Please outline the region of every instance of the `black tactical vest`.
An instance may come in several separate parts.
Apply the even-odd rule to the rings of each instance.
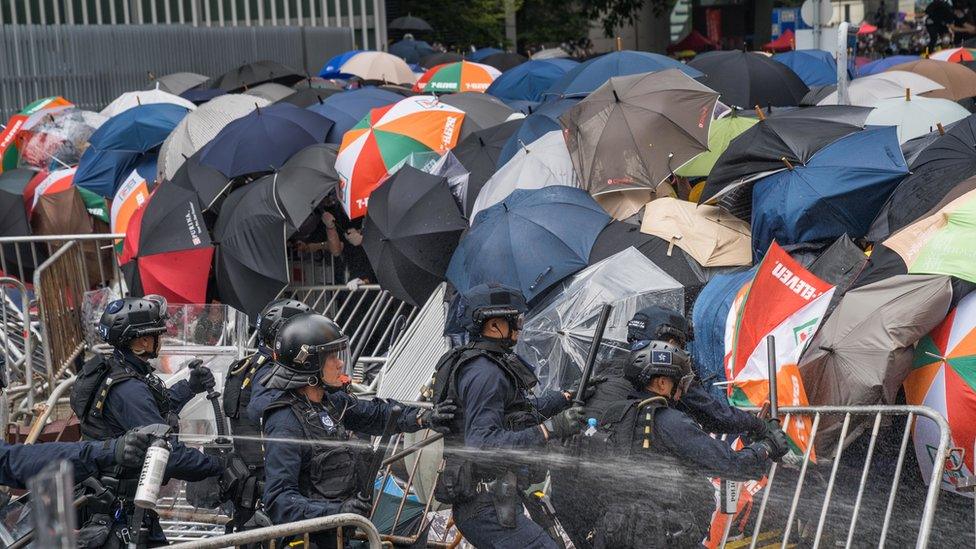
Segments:
[[[269,363],[270,359],[264,353],[255,353],[241,360],[233,366],[229,372],[223,391],[223,402],[224,414],[229,420],[233,435],[260,436],[261,428],[259,424],[253,421],[247,416],[246,409],[250,401],[257,371],[263,366]],[[260,443],[252,440],[240,440],[234,439],[235,451],[250,468],[255,469],[263,467],[264,462],[262,449]]]

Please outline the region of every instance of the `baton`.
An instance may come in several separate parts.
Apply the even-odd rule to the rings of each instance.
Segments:
[[[613,306],[606,302],[602,306],[589,351],[582,373],[579,385],[574,399],[574,403],[581,406],[585,404],[584,399],[586,388],[592,377],[595,363],[601,343]]]
[[[775,350],[775,337],[769,334],[766,339],[767,345],[768,379],[769,377],[769,411],[770,419],[779,422],[777,386],[777,370]]]

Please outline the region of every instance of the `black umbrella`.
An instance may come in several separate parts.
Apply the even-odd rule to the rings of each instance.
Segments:
[[[363,245],[380,285],[398,298],[417,306],[423,305],[444,277],[449,262],[461,235],[468,225],[458,208],[446,179],[407,166],[401,169],[370,195],[370,207],[365,220]]]
[[[422,57],[420,64],[421,66],[429,69],[442,64],[462,61],[464,58],[460,55],[452,52],[440,52]]]
[[[464,139],[473,132],[489,128],[506,122],[515,111],[499,99],[486,93],[472,92],[463,92],[440,96],[439,101],[455,107],[465,112],[465,116],[462,125],[460,139]]]
[[[292,68],[277,62],[268,60],[264,60],[242,65],[224,73],[208,81],[205,86],[211,88],[218,88],[228,92],[238,91],[264,83],[273,82],[290,86],[305,78],[303,74]]]
[[[230,189],[231,181],[223,174],[214,168],[200,163],[198,152],[186,160],[174,175],[170,182],[174,185],[195,192],[204,212],[211,212],[215,215],[219,212],[221,200]]]
[[[343,87],[330,80],[317,76],[310,76],[306,75],[306,77],[291,86],[296,90],[300,90],[308,88],[318,89],[337,90],[342,91]]]
[[[801,100],[799,104],[801,106],[816,106],[823,100],[836,91],[838,85],[834,84],[828,84],[824,85],[817,85],[810,87],[808,92]]]
[[[964,180],[976,174],[976,115],[972,115],[956,123],[921,152],[911,165],[911,173],[896,188],[872,224],[866,238],[873,242],[880,242],[896,231],[916,220],[945,198],[946,194]]]
[[[419,94],[410,88],[393,84],[382,84],[377,86],[378,88],[398,94],[405,97],[411,97]]]
[[[491,66],[503,72],[508,70],[528,61],[528,58],[520,54],[508,52],[503,52],[490,55],[477,62]]]
[[[860,248],[845,234],[836,240],[813,261],[808,265],[808,270],[821,279],[835,286],[835,290],[828,308],[826,315],[830,313],[853,283],[864,267],[868,258]]]
[[[465,216],[470,217],[473,205],[481,189],[496,171],[498,160],[505,145],[509,139],[520,127],[524,119],[515,119],[496,126],[475,132],[464,139],[451,151],[469,173],[467,183],[461,198]]]
[[[407,31],[424,32],[433,31],[433,28],[425,20],[409,15],[407,16],[399,17],[395,19],[388,24],[388,29],[394,30]]]
[[[822,106],[775,112],[736,137],[716,161],[700,198],[701,203],[718,203],[737,216],[747,219],[751,208],[751,182],[768,174],[788,168],[786,161],[792,165],[805,164],[819,149],[844,136],[863,129],[865,119],[872,109],[864,107],[840,106]]]
[[[0,176],[0,237],[28,236],[32,235],[25,205],[24,194],[26,188],[36,172],[26,169],[19,168],[4,171]],[[16,266],[21,272],[12,271],[6,274],[26,279],[32,277],[32,271],[36,264],[44,260],[43,256],[34,259],[30,245],[12,244],[4,244],[2,248],[4,263],[8,268]]]
[[[325,99],[335,94],[344,91],[340,88],[323,88],[305,87],[300,89],[296,92],[275,102],[276,103],[289,103],[303,109],[315,104],[319,104]]]
[[[797,106],[808,92],[808,88],[800,78],[787,66],[763,55],[737,50],[732,51],[716,51],[704,53],[694,58],[688,65],[706,74],[698,80],[705,85],[719,92],[723,103],[742,108],[752,108],[757,105],[764,107],[769,106]]]
[[[272,176],[277,178],[276,194],[283,212],[293,228],[300,228],[312,214],[315,209],[338,184],[338,177],[334,170],[329,173],[302,166],[286,166]]]
[[[318,171],[338,180],[338,176],[334,166],[338,150],[338,145],[334,144],[316,144],[307,147],[297,152],[284,164],[283,168],[303,167]]]

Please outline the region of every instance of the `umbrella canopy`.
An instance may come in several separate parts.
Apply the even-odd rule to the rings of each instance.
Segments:
[[[492,55],[500,53],[504,53],[504,51],[500,49],[492,47],[483,47],[485,48],[480,48],[471,53],[466,56],[468,60],[478,62],[482,62],[483,59]]]
[[[708,138],[708,150],[696,156],[675,171],[677,175],[684,177],[704,177],[708,176],[719,157],[728,147],[731,141],[750,128],[758,122],[756,118],[740,116],[733,110],[730,115],[712,121],[709,127]]]
[[[408,38],[391,44],[388,49],[389,53],[397,56],[403,59],[409,64],[416,64],[420,63],[421,59],[433,53],[434,49],[425,41]]]
[[[364,51],[356,54],[347,59],[339,68],[339,72],[358,77],[364,80],[384,82],[398,84],[413,84],[417,78],[404,60],[394,55],[384,52]]]
[[[30,220],[34,235],[89,234],[94,232],[93,220],[88,214],[85,201],[72,182],[76,169],[68,168],[48,173],[34,189]]]
[[[414,96],[384,107],[374,109],[355,126],[344,135],[336,163],[336,169],[340,176],[339,195],[349,219],[355,219],[365,214],[369,196],[391,169],[413,153],[432,151],[440,152],[453,148],[457,141],[465,116],[463,111],[439,101],[434,96]]]
[[[946,99],[956,101],[970,97],[976,96],[976,72],[956,63],[949,63],[928,59],[921,59],[895,65],[885,70],[897,70],[910,72],[924,76],[942,85],[944,89],[927,92],[926,97]]]
[[[362,243],[380,285],[398,298],[419,307],[423,305],[444,278],[450,259],[467,224],[457,205],[446,178],[428,174],[407,165],[392,176],[371,195],[369,211],[364,222],[364,238]]]
[[[585,269],[576,274],[529,312],[520,336],[515,352],[532,366],[540,380],[540,387],[555,390],[572,385],[579,377],[593,338],[601,307],[605,302],[614,306],[602,338],[598,363],[607,364],[617,357],[622,357],[629,353],[627,342],[627,324],[638,311],[651,305],[659,305],[679,312],[683,311],[683,291],[681,285],[635,249],[630,248]]]
[[[899,148],[894,127],[871,128],[843,137],[819,151],[806,163],[758,180],[754,186],[752,212],[752,241],[753,257],[758,261],[774,240],[782,245],[831,240],[846,234],[853,238],[861,238],[889,195],[909,171]]]
[[[388,29],[404,31],[426,32],[433,31],[433,28],[424,19],[410,15],[399,17],[389,23],[387,27]]]
[[[119,188],[113,199],[110,214],[110,228],[112,233],[121,234],[127,234],[129,224],[134,214],[148,201],[151,191],[149,183],[134,169]],[[116,251],[120,254],[122,253],[124,239],[117,239],[116,244]]]
[[[546,48],[533,53],[529,58],[536,60],[540,60],[562,58],[568,58],[572,56],[560,47],[554,47],[552,48]]]
[[[446,277],[461,294],[480,284],[495,282],[518,288],[530,301],[564,278],[586,266],[593,243],[610,218],[585,191],[565,186],[553,186],[534,190],[516,190],[504,200],[476,215],[473,225],[452,256]]]
[[[709,52],[702,54],[690,61],[688,65],[706,74],[699,81],[720,93],[722,102],[728,105],[746,109],[756,106],[797,106],[808,90],[807,85],[791,70],[784,65],[764,56],[753,53],[736,50]]]
[[[464,60],[464,57],[459,54],[452,52],[435,52],[424,57],[419,64],[422,68],[421,71],[428,68],[433,68],[442,64],[455,63]]]
[[[201,208],[192,192],[171,183],[165,182],[156,187],[146,203],[131,216],[119,261],[128,286],[133,295],[159,294],[172,303],[206,303],[207,286],[214,249],[201,214]]]
[[[292,68],[277,62],[268,60],[263,60],[250,63],[246,63],[208,81],[206,87],[219,89],[229,92],[236,92],[268,82],[274,82],[284,85],[289,86],[305,78],[303,74]]]
[[[528,61],[526,57],[517,53],[509,52],[499,52],[483,58],[480,62],[493,67],[502,72],[510,70]]]
[[[570,155],[583,187],[595,195],[611,192],[638,188],[653,189],[678,167],[708,149],[708,131],[718,94],[677,70],[671,69],[665,71],[612,78],[560,117]]]
[[[45,115],[57,112],[74,106],[71,102],[59,96],[54,96],[38,100],[28,105],[8,120],[5,126],[0,132],[0,174],[5,170],[17,168],[19,162],[19,153],[24,137],[22,133],[39,123]]]
[[[315,144],[303,149],[291,157],[284,165],[285,168],[301,167],[311,169],[322,173],[328,175],[338,183],[338,176],[335,169],[335,162],[337,155],[338,147],[334,144]]]
[[[523,147],[515,156],[500,168],[496,172],[484,185],[473,204],[469,218],[473,221],[478,213],[502,201],[517,189],[538,189],[555,185],[575,187],[581,186],[561,132],[553,131],[532,143]]]
[[[414,85],[414,91],[428,93],[478,92],[483,94],[494,80],[501,74],[499,70],[491,66],[467,61],[460,61],[438,65],[430,69],[421,76]]]
[[[90,136],[90,146],[81,157],[74,181],[76,185],[106,197],[114,196],[118,186],[131,171],[139,165],[148,170],[150,162],[152,171],[147,176],[154,179],[156,171],[155,161],[157,149],[189,111],[181,106],[166,103],[139,106],[128,110],[110,119]]]
[[[867,125],[896,126],[899,143],[903,143],[909,140],[926,134],[935,129],[939,124],[946,125],[967,117],[969,113],[966,109],[953,101],[943,99],[924,97],[913,97],[907,90],[904,97],[884,100],[877,103],[875,108],[868,116],[866,120]]]
[[[294,94],[296,90],[288,86],[273,82],[268,82],[248,89],[241,94],[243,95],[265,99],[269,103],[277,102]]]
[[[854,80],[848,87],[849,104],[868,107],[875,107],[885,99],[904,97],[907,89],[916,95],[943,89],[942,85],[924,76],[906,71],[896,71],[892,70],[878,73]],[[837,105],[837,92],[833,91],[822,98],[816,103],[822,105]]]
[[[580,100],[575,98],[565,98],[545,102],[525,118],[523,123],[518,130],[503,147],[498,160],[498,168],[506,163],[520,150],[549,132],[563,130],[558,118]]]
[[[317,143],[322,143],[332,126],[331,120],[289,104],[278,104],[258,109],[229,123],[200,151],[200,163],[214,168],[230,178],[273,171],[279,168],[294,154],[307,146]]]
[[[0,174],[0,211],[4,212],[0,220],[0,236],[29,236],[31,232],[27,214],[29,204],[25,198],[25,192],[36,172],[29,170],[16,168]]]
[[[499,77],[495,79],[486,91],[490,95],[507,100],[541,101],[543,92],[571,69],[578,65],[576,61],[569,59],[554,59],[550,60],[532,60],[505,71]]]
[[[231,180],[214,168],[200,163],[200,157],[199,152],[186,160],[169,181],[173,184],[195,193],[201,207],[202,211],[215,213],[219,212],[221,201],[232,186]]]
[[[976,413],[976,389],[973,374],[976,363],[976,295],[970,294],[961,300],[957,307],[931,332],[918,342],[910,372],[904,382],[906,404],[932,407],[948,420],[951,435],[950,448],[971,448],[976,440],[973,418]],[[923,479],[931,479],[933,464],[930,448],[937,448],[939,443],[939,431],[933,422],[917,421],[913,427],[913,440]],[[942,489],[957,492],[956,478],[967,478],[975,470],[972,452],[963,452],[960,469],[950,476],[947,471],[942,480]]]
[[[180,96],[185,99],[192,102],[196,105],[201,105],[217,97],[227,94],[227,92],[221,89],[199,88],[194,88],[182,93]]]
[[[471,92],[464,92],[440,96],[440,101],[457,108],[465,112],[465,119],[461,129],[460,139],[464,139],[474,132],[489,128],[504,123],[516,112],[499,99],[483,93]]]
[[[717,207],[697,205],[673,198],[662,198],[651,202],[646,206],[641,231],[647,234],[656,236],[682,249],[704,267],[747,266],[752,264],[752,255],[750,245],[750,228],[748,224],[734,217]]]
[[[170,104],[179,106],[192,111],[197,107],[191,102],[178,96],[157,88],[152,90],[128,92],[122,94],[106,106],[100,113],[103,117],[113,117],[135,107],[153,104]]]
[[[298,90],[294,93],[276,102],[281,103],[288,103],[303,108],[307,108],[313,105],[320,104],[326,99],[343,91],[340,87],[305,87]]]
[[[729,147],[720,155],[713,168],[700,199],[701,204],[719,202],[728,210],[741,217],[748,218],[751,207],[751,182],[758,178],[786,168],[783,157],[793,165],[804,164],[820,149],[839,138],[863,129],[864,122],[871,110],[867,108],[843,106],[823,106],[774,113],[744,132],[730,143]]]
[[[347,76],[340,72],[340,67],[347,61],[357,54],[362,52],[364,50],[350,50],[330,58],[319,72],[319,76],[326,79],[333,78],[343,78]]]
[[[153,77],[150,83],[149,89],[157,89],[178,96],[189,90],[202,85],[210,78],[200,74],[189,72],[177,72],[158,77]]]
[[[459,142],[452,152],[458,160],[469,173],[464,189],[461,193],[461,203],[464,215],[469,219],[473,218],[472,212],[475,201],[485,184],[496,172],[498,159],[505,144],[523,123],[523,119],[516,119],[486,129],[474,132]]]
[[[333,95],[318,104],[310,105],[309,109],[335,122],[326,137],[326,143],[341,143],[344,134],[351,129],[373,109],[382,107],[396,103],[404,97],[395,93],[379,88],[369,86],[353,90],[344,91]]]
[[[774,55],[772,59],[787,66],[808,86],[836,84],[837,80],[837,69],[836,62],[832,53],[818,49],[790,51]]]
[[[28,131],[21,132],[20,161],[21,166],[40,170],[57,169],[66,165],[76,165],[84,151],[88,147],[91,136],[107,119],[97,113],[71,108],[53,111],[44,117]]]
[[[606,83],[610,78],[671,69],[678,69],[694,79],[703,76],[702,72],[676,60],[659,54],[626,50],[611,53],[594,58],[580,64],[569,71],[561,78],[553,83],[545,93],[546,95],[584,97]],[[541,59],[534,55],[532,59]]]
[[[164,141],[160,149],[158,165],[159,179],[172,179],[184,162],[217,136],[220,131],[231,122],[244,116],[261,107],[265,107],[270,103],[262,98],[231,94],[215,98],[184,117]]]
[[[957,63],[965,61],[973,61],[974,57],[971,51],[966,48],[959,47],[955,48],[949,48],[940,50],[929,55],[928,58],[934,60]]]
[[[858,78],[882,72],[894,66],[918,60],[920,56],[914,55],[896,55],[872,61],[861,66],[856,69],[856,77]]]

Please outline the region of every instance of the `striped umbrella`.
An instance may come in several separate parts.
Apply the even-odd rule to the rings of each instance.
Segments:
[[[28,130],[40,122],[45,114],[73,106],[71,102],[59,96],[40,99],[31,103],[9,119],[0,133],[0,173],[17,167],[19,160],[19,152],[29,135]]]
[[[501,75],[499,70],[489,65],[465,61],[460,61],[435,66],[423,74],[414,85],[414,90],[419,92],[436,93],[476,92],[484,93],[494,80]]]
[[[111,232],[118,234],[126,233],[130,220],[135,212],[147,201],[150,195],[150,187],[146,180],[137,170],[133,170],[118,189],[112,202],[111,215]],[[116,239],[115,246],[117,253],[121,254],[123,249],[122,245],[123,239]]]
[[[463,111],[439,101],[434,96],[414,96],[402,100],[392,105],[373,109],[355,126],[344,135],[335,166],[339,176],[338,194],[350,219],[362,217],[366,213],[369,194],[382,182],[392,169],[413,153],[433,151],[441,152],[453,148],[457,141],[465,115]]]

